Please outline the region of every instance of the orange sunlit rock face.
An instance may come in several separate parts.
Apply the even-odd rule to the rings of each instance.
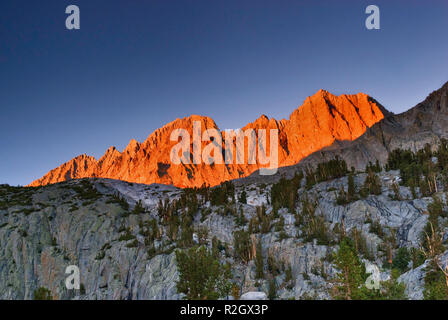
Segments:
[[[247,140],[245,143],[246,151],[244,164],[237,164],[235,160],[232,164],[172,164],[170,157],[171,149],[179,142],[170,140],[171,132],[176,129],[185,129],[193,137],[193,121],[200,121],[202,132],[208,129],[219,129],[214,121],[208,117],[193,115],[186,118],[176,120],[155,131],[142,143],[132,140],[122,153],[111,146],[99,160],[86,155],[79,156],[52,170],[43,177],[31,183],[30,186],[39,186],[74,179],[92,177],[108,178],[147,184],[156,183],[169,184],[179,187],[199,187],[205,184],[212,186],[217,185],[224,181],[245,177],[264,166],[258,164],[247,164]],[[361,136],[368,128],[384,118],[381,107],[365,94],[335,96],[321,89],[314,95],[307,98],[303,104],[291,114],[289,120],[284,119],[279,121],[262,116],[252,123],[245,126],[242,130],[251,128],[255,130],[266,129],[266,149],[270,149],[270,140],[269,129],[278,129],[278,167],[293,165],[312,153],[332,144],[336,140],[353,140]],[[210,142],[201,142],[202,151]]]

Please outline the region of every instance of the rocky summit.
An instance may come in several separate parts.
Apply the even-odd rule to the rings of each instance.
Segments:
[[[193,137],[193,121],[200,122],[202,130],[219,129],[215,122],[209,117],[195,115],[176,120],[155,131],[142,143],[132,140],[122,153],[111,146],[99,160],[87,155],[81,155],[54,169],[41,178],[31,183],[30,186],[38,186],[87,177],[107,178],[146,184],[157,183],[173,185],[179,187],[199,187],[205,184],[213,186],[225,181],[248,176],[262,166],[259,162],[252,164],[245,160],[243,164],[238,163],[209,165],[204,163],[198,164],[173,164],[170,158],[171,149],[179,142],[170,140],[171,133],[177,129],[185,129]],[[269,141],[269,129],[278,129],[279,142],[278,155],[278,163],[280,167],[293,165],[314,152],[331,145],[338,140],[351,141],[359,137],[369,128],[384,118],[385,109],[373,99],[365,94],[335,96],[321,89],[313,96],[306,99],[303,105],[293,112],[288,120],[284,119],[279,121],[262,116],[242,129],[267,129],[267,140]]]

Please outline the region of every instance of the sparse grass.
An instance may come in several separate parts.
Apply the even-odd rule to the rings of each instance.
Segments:
[[[118,193],[112,195],[110,199],[105,202],[108,204],[114,203],[119,205],[124,211],[128,211],[129,209],[129,205],[127,201]]]
[[[136,238],[134,235],[132,235],[129,229],[125,229],[125,233],[119,236],[118,241],[127,241],[132,240]]]
[[[34,212],[35,212],[35,209],[33,208],[24,208],[26,209],[22,209],[20,212],[24,213],[27,217],[29,215]]]
[[[102,246],[101,250],[104,251],[109,249],[113,247],[109,244],[111,243],[106,243]]]
[[[289,238],[289,236],[283,229],[281,232],[280,230],[279,236],[279,240],[280,242],[284,240]]]
[[[100,260],[104,259],[105,255],[105,252],[101,250],[102,251],[99,251],[95,258],[95,260]]]
[[[89,204],[94,202],[102,197],[102,194],[97,191],[91,183],[87,180],[80,180],[79,184],[74,186],[73,185],[73,190],[77,193],[77,197],[81,200],[82,200],[86,201],[84,203],[88,202]]]
[[[379,221],[377,220],[373,221],[372,222],[370,225],[370,229],[369,232],[377,235],[378,237],[383,238],[385,234],[381,225]]]
[[[127,248],[133,248],[138,246],[138,242],[137,239],[134,239],[133,241],[127,244],[126,245]]]

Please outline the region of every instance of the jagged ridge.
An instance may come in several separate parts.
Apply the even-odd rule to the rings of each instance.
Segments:
[[[94,177],[109,178],[146,184],[155,183],[169,184],[180,187],[198,187],[204,184],[213,186],[225,181],[245,177],[249,175],[261,167],[257,164],[205,165],[207,164],[173,165],[170,160],[170,151],[177,142],[170,141],[170,134],[174,129],[181,128],[188,130],[192,134],[193,121],[201,121],[202,130],[219,128],[211,118],[196,115],[176,120],[155,131],[142,143],[132,140],[122,153],[114,147],[110,147],[99,160],[86,155],[79,156],[52,170],[43,177],[31,183],[30,186],[40,186],[79,178]],[[336,96],[324,90],[320,90],[314,95],[306,99],[303,105],[298,108],[291,114],[289,119],[276,120],[270,119],[264,115],[242,128],[265,129],[279,129],[279,167],[293,165],[314,152],[331,145],[337,140],[346,140],[351,141],[358,138],[370,127],[384,118],[387,111],[373,99],[366,94],[346,95]],[[266,140],[269,141],[269,133]]]

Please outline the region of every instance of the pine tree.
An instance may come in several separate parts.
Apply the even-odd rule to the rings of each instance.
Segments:
[[[35,300],[53,300],[53,298],[50,290],[44,287],[40,287],[34,291],[33,298]]]
[[[431,260],[430,264],[424,279],[425,283],[423,295],[425,300],[448,300],[448,275],[445,274],[437,264],[436,258]]]
[[[139,200],[135,206],[132,212],[132,214],[140,214],[145,212],[145,208],[144,208],[141,200]]]
[[[262,251],[262,247],[260,239],[257,243],[256,252],[255,262],[256,272],[256,279],[263,279],[264,277],[264,265]]]
[[[347,198],[347,193],[345,191],[343,186],[341,186],[339,191],[336,197],[336,203],[339,205],[346,205],[348,203]]]
[[[365,283],[367,276],[364,265],[360,260],[355,250],[351,241],[347,238],[344,238],[341,242],[338,250],[334,258],[334,262],[338,270],[340,270],[336,277],[336,292],[335,296],[336,298],[349,300],[361,298],[362,294],[360,287]]]
[[[381,193],[381,183],[379,177],[371,170],[369,170],[368,174],[365,180],[363,188],[364,190],[363,195],[367,194],[380,195]]]
[[[380,173],[382,170],[382,168],[377,158],[375,165],[375,172]]]
[[[240,226],[244,226],[246,224],[247,220],[245,217],[244,212],[242,207],[241,206],[239,211],[240,211],[239,215],[235,218],[236,225],[237,224]]]
[[[429,217],[428,221],[423,231],[421,236],[422,240],[422,247],[425,252],[425,255],[429,258],[433,258],[444,251],[443,237],[443,233],[439,224],[439,216],[444,215],[443,208],[443,203],[438,196],[433,196],[433,202],[428,205]]]
[[[395,271],[397,270],[392,270],[390,280],[382,282],[381,281],[380,287],[381,285],[381,299],[388,300],[407,300],[408,298],[405,293],[406,286],[404,283],[398,282],[399,272]]]
[[[233,284],[232,287],[232,296],[233,296],[235,300],[239,300],[240,296],[240,289],[238,285],[237,284]]]
[[[243,263],[247,263],[252,259],[251,248],[251,241],[250,237],[249,232],[242,230],[240,231],[235,231],[234,234],[234,251],[235,257],[242,261]]]
[[[202,226],[197,229],[197,231],[198,241],[200,245],[205,245],[207,243],[208,237],[208,231],[207,227],[203,226]]]
[[[400,193],[400,189],[398,184],[393,182],[392,187],[394,194],[393,199],[399,201],[403,200],[402,199],[402,197]],[[414,191],[415,193],[415,190]],[[412,191],[411,192],[412,194]]]
[[[205,247],[196,247],[196,246],[184,251],[176,250],[176,260],[179,272],[179,279],[177,283],[177,288],[178,292],[185,294],[185,298],[191,300],[217,299],[227,296],[231,290],[231,284],[229,280],[231,276],[230,267],[227,265],[222,265],[219,260],[214,258],[212,253],[208,251]]]
[[[354,182],[354,178],[353,174],[349,174],[348,179],[348,196],[350,200],[355,198],[356,192],[355,184]]]
[[[194,231],[192,225],[192,220],[190,216],[184,215],[182,222],[181,235],[180,241],[179,245],[185,248],[193,245],[193,233]]]
[[[273,300],[277,298],[277,286],[274,278],[270,279],[269,281],[268,296],[269,300]]]
[[[247,194],[245,190],[243,188],[243,190],[240,195],[238,199],[238,203],[239,202],[243,204],[247,204]]]
[[[410,254],[407,248],[406,247],[403,247],[399,248],[395,257],[393,260],[392,264],[392,268],[397,269],[400,273],[401,274],[405,272],[409,269],[408,265],[411,259]]]

